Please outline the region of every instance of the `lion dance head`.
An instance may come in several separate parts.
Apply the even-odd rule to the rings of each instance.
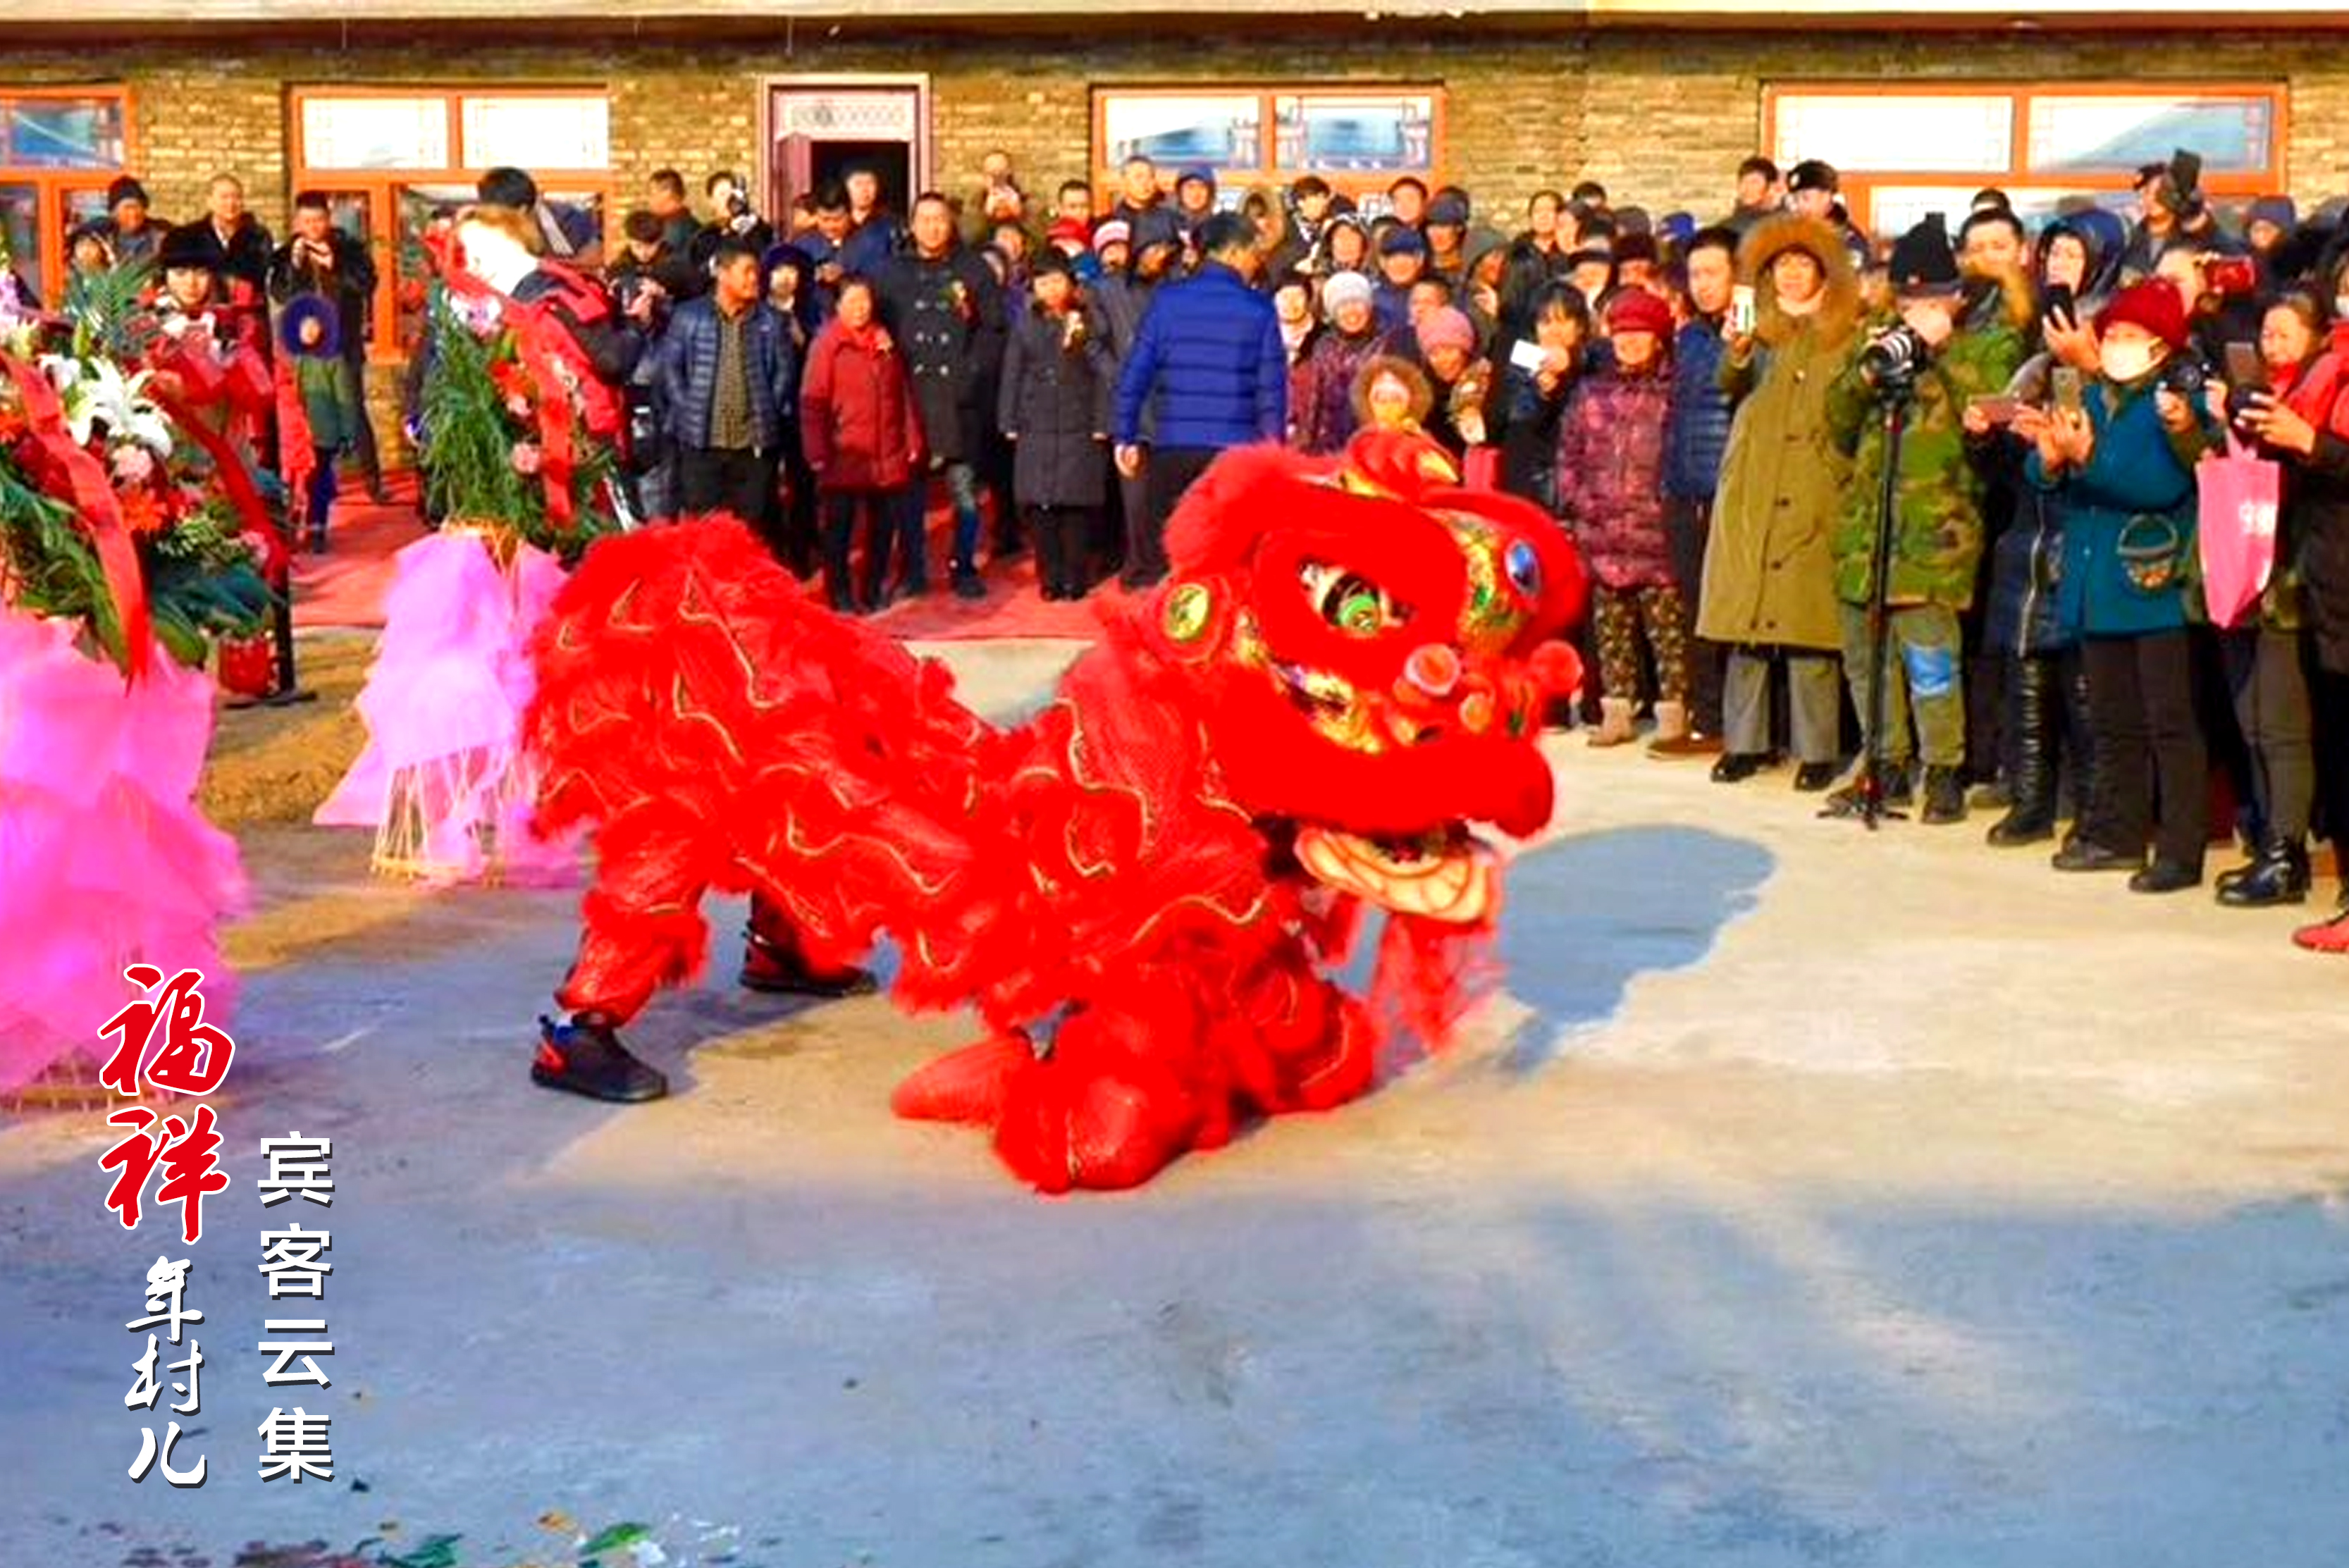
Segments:
[[[1477,826],[1528,837],[1549,821],[1553,778],[1537,745],[1547,704],[1578,686],[1581,664],[1571,647],[1553,639],[1580,614],[1586,583],[1577,556],[1552,519],[1523,500],[1464,487],[1450,454],[1422,436],[1382,432],[1360,435],[1340,460],[1309,462],[1271,448],[1227,454],[1192,489],[1168,527],[1169,577],[1143,612],[1143,630],[1163,659],[1198,685],[1217,717],[1224,785],[1236,803],[1287,831],[1300,870],[1325,886],[1399,915],[1467,925],[1488,921],[1498,899],[1495,861]]]

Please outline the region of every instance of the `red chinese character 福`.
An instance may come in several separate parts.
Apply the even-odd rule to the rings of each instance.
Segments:
[[[160,1165],[165,1175],[155,1194],[156,1202],[181,1205],[183,1240],[191,1244],[201,1239],[202,1198],[227,1189],[230,1180],[217,1170],[222,1139],[215,1130],[212,1107],[199,1106],[191,1127],[176,1115],[161,1119],[151,1108],[134,1107],[110,1114],[108,1124],[137,1129],[99,1159],[101,1169],[120,1169],[105,1200],[126,1230],[135,1229],[141,1219],[141,1198],[149,1180]]]
[[[143,1078],[155,1087],[195,1096],[210,1094],[226,1077],[236,1045],[225,1031],[203,1022],[202,975],[188,968],[173,976],[156,999],[132,999],[100,1027],[100,1038],[119,1035],[121,1039],[99,1075],[101,1082],[125,1096],[135,1096],[140,1088],[142,1064],[159,1021],[164,1025],[164,1041],[151,1062],[145,1063]],[[161,971],[143,963],[125,969],[125,978],[143,990],[163,983]]]

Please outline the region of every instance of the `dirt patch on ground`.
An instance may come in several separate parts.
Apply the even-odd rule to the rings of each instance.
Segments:
[[[199,787],[199,804],[212,822],[231,832],[258,824],[305,821],[360,754],[366,739],[365,725],[353,706],[375,649],[374,633],[325,633],[301,637],[296,648],[299,686],[316,694],[316,701],[292,706],[221,709],[207,766]]]

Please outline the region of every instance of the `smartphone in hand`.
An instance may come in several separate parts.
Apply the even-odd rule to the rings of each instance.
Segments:
[[[1758,315],[1754,288],[1749,284],[1738,284],[1733,286],[1726,329],[1733,335],[1751,335],[1757,325]]]
[[[2224,348],[2226,381],[2230,388],[2240,390],[2264,389],[2271,384],[2266,366],[2256,345],[2245,342],[2229,342]]]
[[[2084,384],[2081,373],[2075,366],[2057,366],[2051,372],[2054,407],[2075,416],[2082,412],[2084,407]]]
[[[2022,407],[2021,398],[2002,393],[1975,396],[1969,400],[1968,408],[1980,411],[1993,427],[2002,427],[2012,424]]]

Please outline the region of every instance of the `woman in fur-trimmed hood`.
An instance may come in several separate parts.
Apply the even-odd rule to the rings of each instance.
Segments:
[[[1841,511],[1851,464],[1829,431],[1826,397],[1857,331],[1862,315],[1859,284],[1841,234],[1825,222],[1788,213],[1755,225],[1740,247],[1740,280],[1754,289],[1756,311],[1754,333],[1731,335],[1723,353],[1723,385],[1737,405],[1724,458],[1701,599],[1699,634],[1731,646],[1724,756],[1715,775],[1743,779],[1770,748],[1767,660],[1788,654],[1794,699],[1793,729],[1802,786],[1817,789],[1831,781],[1839,749],[1840,686],[1834,655],[1841,643],[1830,540]]]

